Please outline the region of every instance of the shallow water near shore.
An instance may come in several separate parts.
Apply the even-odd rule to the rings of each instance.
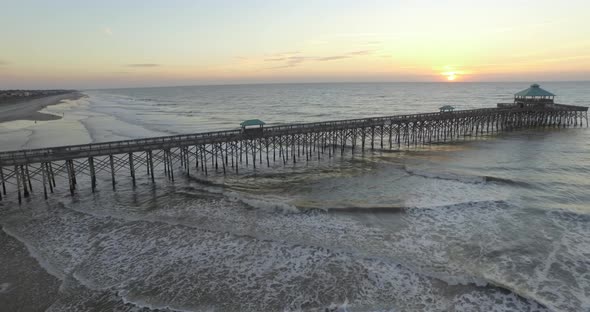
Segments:
[[[1,244],[19,252],[0,253],[6,272],[23,272],[21,281],[6,273],[0,274],[0,300],[10,306],[52,311],[112,310],[125,311],[166,309],[182,311],[323,311],[327,309],[346,311],[590,311],[590,185],[590,131],[586,128],[566,129],[532,129],[403,151],[366,151],[332,159],[248,170],[239,175],[179,176],[174,183],[158,178],[154,187],[145,172],[139,172],[135,189],[128,178],[118,176],[117,192],[112,192],[108,173],[99,177],[99,191],[93,195],[84,176],[79,177],[80,188],[72,199],[64,186],[46,202],[38,190],[19,207],[10,196],[0,203]],[[401,84],[341,84],[222,86],[86,91],[87,97],[44,108],[46,112],[65,116],[61,119],[40,124],[0,124],[0,146],[3,150],[112,140],[235,128],[242,119],[259,118],[270,124],[302,122],[434,111],[449,103],[460,109],[488,107],[509,99],[511,94],[527,86],[520,83]],[[587,105],[584,92],[590,83],[544,83],[543,87],[558,94],[559,103]],[[39,298],[38,305],[23,299],[32,296]]]

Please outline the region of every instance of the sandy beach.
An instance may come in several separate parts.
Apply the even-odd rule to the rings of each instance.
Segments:
[[[0,283],[0,305],[3,311],[43,311],[49,307],[56,299],[61,281],[47,272],[28,251],[26,246],[13,237],[0,230],[0,245],[4,247],[0,253],[0,260],[3,265],[0,269],[0,276],[2,276]],[[6,208],[0,204],[0,208],[6,209]]]
[[[43,121],[60,119],[61,117],[55,115],[40,113],[40,110],[47,106],[57,104],[61,101],[67,99],[76,99],[82,97],[84,94],[77,92],[63,94],[36,98],[23,99],[18,101],[13,101],[4,103],[0,102],[0,123],[15,120],[36,120]]]

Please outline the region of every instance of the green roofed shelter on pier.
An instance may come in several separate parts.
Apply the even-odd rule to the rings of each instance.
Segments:
[[[246,120],[240,123],[240,126],[244,127],[251,126],[262,126],[266,124],[262,121],[258,119],[249,119],[251,120]]]
[[[452,112],[455,108],[453,106],[449,105],[444,105],[446,106],[443,106],[439,108],[440,112]]]
[[[555,94],[540,88],[539,84],[533,84],[527,89],[523,90],[519,92],[514,95],[514,105],[515,105],[521,108],[527,106],[550,105],[554,104]]]
[[[515,94],[515,97],[553,97],[556,95],[552,93],[541,88],[539,84],[532,84],[529,88],[521,91]]]

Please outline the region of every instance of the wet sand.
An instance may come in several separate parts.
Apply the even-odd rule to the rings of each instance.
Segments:
[[[0,102],[0,123],[15,120],[25,120],[42,121],[59,119],[62,117],[38,112],[46,106],[58,104],[60,101],[68,99],[70,100],[77,99],[83,96],[83,94],[78,92],[73,92],[64,94],[35,98],[24,99],[16,101]]]
[[[0,229],[0,245],[2,248],[0,251],[0,263],[2,263],[0,270],[0,310],[5,311],[44,311],[56,300],[61,281],[55,277],[47,273],[38,263],[36,259],[32,258],[26,248],[23,244]],[[4,207],[0,206],[1,209],[7,209]]]

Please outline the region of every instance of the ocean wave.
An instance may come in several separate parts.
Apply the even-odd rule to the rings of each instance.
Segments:
[[[174,191],[178,194],[185,194],[191,196],[202,196],[204,191],[212,195],[221,195],[228,200],[234,202],[238,202],[243,204],[250,208],[263,210],[267,212],[292,213],[299,213],[302,211],[297,207],[289,203],[287,199],[268,195],[252,196],[224,187],[223,188],[219,185],[210,181],[203,183],[203,188],[185,187],[181,190]],[[199,183],[203,182],[202,179]]]
[[[404,207],[394,206],[350,206],[348,207],[342,207],[320,208],[307,208],[310,209],[321,209],[329,213],[370,213],[377,214],[382,213],[395,214],[402,213],[405,209]]]
[[[430,210],[453,209],[455,210],[460,209],[486,209],[488,205],[493,205],[495,207],[503,207],[507,208],[509,205],[505,200],[485,200],[483,201],[471,201],[451,204],[449,205],[441,205],[424,207],[402,206],[387,206],[389,205],[371,206],[360,205],[352,206],[328,207],[313,206],[309,205],[297,206],[303,210],[313,210],[331,213],[357,213],[361,214],[366,213],[379,213],[398,214],[410,211],[418,210],[423,211]]]
[[[578,261],[589,247],[587,238],[588,226],[585,215],[581,218],[575,214],[564,212],[565,218],[536,218],[529,215],[526,220],[520,220],[521,210],[505,201],[474,202],[431,208],[406,208],[407,215],[413,215],[412,220],[425,219],[429,222],[413,222],[416,231],[434,231],[436,222],[450,223],[444,226],[447,243],[455,246],[453,253],[472,253],[471,260],[465,263],[465,270],[473,276],[477,276],[487,284],[504,289],[534,301],[555,311],[585,311],[590,305],[587,297],[577,289],[586,289],[588,283],[583,276],[569,275],[575,271],[587,271],[589,264]],[[426,242],[411,240],[406,241],[403,245],[408,246],[413,243],[424,246],[417,248],[418,252],[414,256],[420,259],[425,256],[433,257],[437,252],[429,241],[428,236],[437,234],[424,233]],[[542,231],[526,238],[518,237],[528,231],[525,227],[542,228]],[[557,228],[568,231],[567,235],[552,232]],[[434,262],[443,262],[452,255],[446,254],[443,258]],[[439,278],[446,281],[445,274]],[[546,212],[552,216],[556,212]],[[428,275],[439,277],[437,273]],[[465,247],[457,248],[464,243]],[[460,220],[459,227],[456,219]]]
[[[290,246],[300,245],[317,248],[328,248],[332,251],[342,252],[356,259],[370,259],[399,264],[405,268],[425,278],[432,278],[443,281],[449,285],[477,285],[485,288],[488,284],[507,289],[516,297],[521,296],[539,303],[545,303],[545,298],[506,280],[504,275],[500,276],[445,270],[438,272],[417,264],[414,259],[422,255],[409,253],[410,258],[400,258],[398,253],[380,253],[374,249],[362,250],[358,249],[368,237],[373,237],[371,241],[382,240],[377,237],[386,237],[386,233],[376,232],[372,229],[364,229],[361,225],[339,219],[331,219],[326,214],[304,213],[291,214],[293,207],[280,208],[285,199],[254,196],[245,198],[226,189],[219,193],[219,188],[213,187],[220,196],[226,200],[244,204],[262,211],[281,212],[280,214],[267,214],[272,219],[268,220],[259,215],[253,214],[252,224],[241,224],[248,219],[240,218],[238,211],[229,210],[222,204],[203,211],[194,217],[197,219],[207,217],[203,224],[187,226],[187,220],[177,220],[172,222],[173,218],[164,219],[156,215],[129,217],[121,217],[108,212],[102,215],[94,208],[82,209],[74,203],[67,203],[77,211],[90,212],[102,218],[113,219],[122,219],[123,223],[149,222],[158,227],[162,224],[183,226],[203,230],[205,222],[207,231],[216,232],[221,235],[242,235],[259,240],[286,244]],[[494,221],[490,216],[506,215],[510,216],[513,207],[507,201],[480,201],[426,208],[406,207],[402,209],[406,214],[429,219],[444,216],[436,221],[442,223],[462,218],[470,214],[489,223]],[[175,187],[175,193],[163,195],[161,202],[170,202],[168,197],[173,198],[175,194],[192,195],[195,199],[209,193],[206,186],[204,191],[199,187]],[[301,231],[301,239],[290,237],[295,231]],[[220,226],[215,222],[226,218],[226,226]],[[382,245],[383,249],[396,249],[396,246]],[[130,296],[129,301],[137,300],[141,304],[141,298]],[[186,214],[195,214],[196,210],[186,210]],[[404,242],[406,250],[413,242]],[[432,224],[424,228],[432,231]],[[173,205],[164,209],[176,209]],[[463,232],[466,230],[459,228],[455,231]],[[216,210],[220,215],[213,215]],[[187,202],[181,198],[179,202]],[[294,211],[298,211],[300,207],[296,207]],[[420,252],[427,252],[427,248]],[[389,207],[395,209],[399,207]]]
[[[547,211],[546,213],[553,218],[558,218],[565,221],[570,221],[588,223],[589,228],[590,226],[590,212],[585,213],[583,212],[569,210],[561,209],[557,209],[555,210]]]
[[[276,197],[264,196],[262,197],[260,196],[256,198],[235,192],[226,192],[224,195],[231,200],[238,201],[250,207],[270,212],[291,213],[298,213],[302,212],[296,206],[291,204],[286,200],[282,198]]]
[[[485,175],[481,176],[471,175],[459,174],[448,172],[440,172],[416,169],[411,169],[406,166],[405,165],[404,169],[407,173],[414,176],[418,176],[426,178],[431,178],[445,180],[449,180],[456,181],[464,183],[485,183],[489,182],[499,184],[519,186],[526,187],[533,187],[530,183],[525,182],[511,179]]]
[[[367,232],[356,223],[344,220],[334,220],[329,218],[328,214],[349,213],[402,213],[416,211],[423,213],[428,210],[437,211],[447,209],[467,209],[478,208],[485,209],[488,205],[508,207],[508,204],[502,201],[493,201],[469,202],[458,204],[426,208],[406,207],[351,207],[319,208],[306,205],[295,205],[290,203],[283,198],[264,196],[254,197],[231,191],[223,191],[206,187],[202,189],[188,186],[175,190],[173,194],[199,199],[206,197],[225,200],[231,203],[237,203],[236,208],[240,209],[243,205],[254,210],[266,212],[273,221],[261,219],[257,223],[258,229],[253,233],[238,227],[220,227],[208,221],[206,226],[194,224],[187,217],[173,218],[163,218],[156,215],[152,216],[138,216],[102,214],[94,210],[88,211],[66,205],[77,212],[86,213],[100,217],[113,217],[132,222],[141,221],[160,223],[172,225],[180,225],[217,232],[225,233],[258,239],[287,242],[314,246],[329,247],[346,252],[356,254],[355,249],[326,245],[322,242],[313,240],[288,238],[290,230],[285,230],[300,222],[308,223],[315,231],[320,228],[325,234],[335,229],[336,235],[340,231],[363,238],[367,236],[376,236],[372,229]],[[414,266],[409,262],[405,262],[393,257],[384,257],[389,261],[394,261],[420,274],[442,280],[451,285],[472,285],[484,286],[490,282],[479,277],[461,274],[453,275],[432,273]],[[218,219],[212,212],[220,212],[223,218],[229,218],[228,223],[244,222],[244,216],[223,204],[215,206],[214,210],[206,210],[201,212],[213,219]],[[274,237],[271,233],[279,227],[287,236]],[[361,251],[358,255],[381,258],[383,255],[372,255]],[[167,201],[168,195],[163,195],[162,201]],[[262,216],[254,212],[257,219]],[[206,208],[200,205],[199,210]],[[230,209],[223,213],[222,209]],[[196,219],[203,218],[197,215]],[[383,232],[376,235],[385,235]],[[297,217],[294,221],[291,217]]]
[[[11,223],[13,235],[36,240],[31,248],[44,259],[57,259],[64,250],[81,255],[76,262],[56,262],[67,275],[91,290],[112,292],[128,304],[151,309],[168,309],[178,311],[197,311],[208,307],[223,311],[239,309],[246,311],[277,310],[318,310],[342,308],[353,310],[389,310],[395,307],[402,310],[438,311],[461,307],[456,311],[489,311],[492,307],[498,311],[516,311],[545,310],[536,303],[492,287],[471,287],[447,285],[395,263],[378,259],[368,259],[319,247],[294,245],[278,241],[264,241],[160,223],[136,222],[121,223],[107,218],[95,219],[87,215],[64,211],[59,214],[50,214],[33,222]],[[93,228],[96,232],[93,236],[80,236],[80,229]],[[87,300],[85,295],[74,300]]]
[[[184,178],[189,179],[187,180],[193,181],[201,185],[213,187],[217,188],[214,192],[218,193],[220,191],[226,186],[226,184],[222,182],[215,181],[211,179],[203,178],[198,176],[192,175],[184,175]]]
[[[225,192],[220,188],[207,186],[203,188],[189,186],[185,187],[175,188],[175,194],[186,195],[196,198],[201,198],[205,195],[219,198],[219,195],[231,201],[244,204],[250,207],[269,212],[279,212],[282,214],[275,219],[285,219],[288,214],[296,213],[301,214],[300,208],[286,202],[281,198],[243,196],[235,192]],[[418,211],[422,213],[428,210],[434,211],[447,210],[455,211],[464,209],[471,210],[479,208],[485,210],[491,206],[498,208],[508,208],[508,203],[501,201],[492,202],[471,202],[454,205],[441,206],[426,209],[420,208],[380,207],[372,207],[377,209],[395,211]],[[442,280],[452,285],[464,285],[473,284],[482,286],[487,283],[501,285],[493,280],[487,280],[466,275],[433,274],[427,270],[416,268],[408,261],[398,261],[415,272]],[[319,218],[311,210],[304,211],[306,223],[311,222],[326,232],[344,225],[346,229],[344,233],[356,235],[360,238],[367,235],[356,225],[343,223],[337,225],[325,218]],[[111,217],[120,218],[128,222],[142,221],[173,224],[186,224],[181,220],[174,220],[174,218],[162,219],[156,215],[143,217],[138,216],[134,217],[114,215],[109,212],[101,214],[97,209],[80,210],[80,208],[67,203],[67,206],[84,213],[90,212],[94,215],[101,217]],[[328,212],[338,213],[340,209],[363,213],[371,211],[370,207],[337,207]],[[256,232],[255,238],[276,240],[276,237],[260,228]],[[235,229],[224,227],[223,230],[237,235],[250,234]],[[320,242],[312,240],[296,240],[291,243],[317,244],[323,246]],[[211,230],[221,230],[214,222],[211,226]],[[354,253],[354,248],[342,248],[342,250]],[[233,214],[230,210],[222,214],[226,217]],[[239,222],[240,218],[234,220],[230,219],[228,223]],[[280,221],[290,223],[294,221],[288,219]],[[283,239],[290,242],[289,238],[278,235]],[[267,221],[260,220],[258,227]],[[227,208],[222,206],[217,208],[218,211]],[[388,256],[389,261],[397,258]],[[162,202],[168,202],[167,198],[163,198]],[[284,226],[276,224],[277,228]],[[371,256],[370,252],[367,256]]]
[[[91,121],[93,117],[101,119],[101,127],[94,127],[96,132],[100,131],[104,132],[104,122],[113,122],[115,126],[111,125],[108,129],[120,128],[120,130],[128,129],[133,130],[131,136],[139,137],[158,136],[176,134],[178,133],[168,127],[159,127],[153,122],[147,122],[142,118],[138,119],[136,115],[140,114],[149,113],[166,114],[166,112],[162,112],[155,109],[147,102],[145,107],[134,103],[130,103],[130,100],[134,102],[133,98],[121,98],[122,102],[113,99],[102,95],[92,94],[88,99],[89,104],[85,109],[78,112],[83,115],[87,115],[87,121]],[[108,138],[108,136],[102,135],[102,139]]]
[[[202,189],[198,189],[187,187],[182,190],[175,191],[176,194],[198,197],[208,196],[221,195],[226,199],[232,202],[238,202],[252,209],[258,209],[267,212],[287,214],[292,213],[301,213],[301,210],[297,206],[290,204],[284,199],[276,197],[264,196],[255,197],[246,195],[235,191],[224,191],[210,188]]]

